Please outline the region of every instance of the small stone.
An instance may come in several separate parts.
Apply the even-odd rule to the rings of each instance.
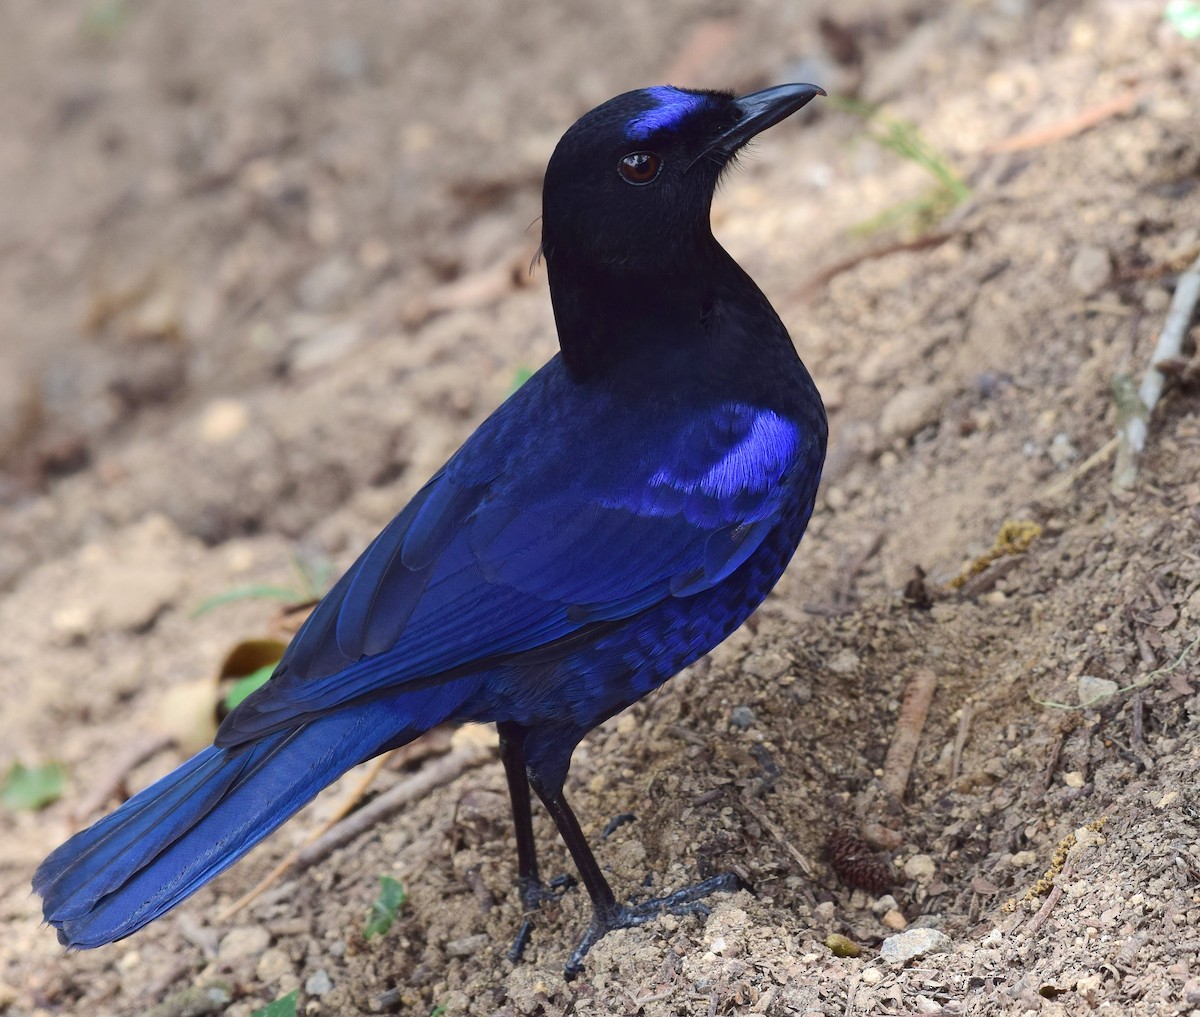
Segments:
[[[855,673],[860,665],[860,657],[851,650],[845,648],[827,662],[826,667],[835,674],[848,675]]]
[[[477,934],[447,942],[445,948],[446,955],[453,957],[464,957],[473,956],[479,953],[487,947],[489,941],[486,934]]]
[[[744,705],[740,705],[732,709],[730,716],[730,724],[735,727],[743,730],[751,727],[755,724],[756,718],[754,712],[750,707]]]
[[[775,650],[764,650],[751,653],[742,661],[742,670],[750,675],[769,681],[774,681],[789,671],[792,665],[791,659]]]
[[[1068,279],[1072,286],[1084,296],[1094,295],[1106,285],[1111,275],[1112,265],[1110,254],[1105,248],[1094,246],[1083,246],[1075,255],[1068,270]]]
[[[886,912],[881,919],[881,924],[894,931],[904,931],[908,926],[908,922],[902,913],[895,909]]]
[[[878,898],[872,903],[871,908],[872,912],[876,915],[882,915],[898,906],[897,902],[892,894],[884,894]]]
[[[836,915],[836,908],[833,902],[829,901],[825,901],[818,904],[813,910],[813,915],[814,923],[819,924],[827,924],[833,921]]]
[[[1077,688],[1079,703],[1083,706],[1090,706],[1112,697],[1118,692],[1119,687],[1115,681],[1082,674],[1077,680]]]
[[[324,995],[333,989],[333,982],[325,968],[319,968],[304,982],[304,989],[307,994],[317,996]]]
[[[931,385],[920,385],[903,389],[894,395],[882,409],[879,420],[880,431],[885,438],[891,440],[906,440],[925,427],[935,422],[939,417],[941,397],[939,390]]]
[[[1059,432],[1052,440],[1048,449],[1048,454],[1051,461],[1056,468],[1062,468],[1078,458],[1078,449],[1072,444],[1068,435],[1064,432]]]
[[[1186,1004],[1191,1007],[1200,1007],[1200,978],[1191,978],[1183,985],[1183,999]]]
[[[272,948],[263,952],[260,957],[256,969],[256,977],[264,983],[273,984],[294,971],[291,959],[284,950],[277,948]]]
[[[201,440],[208,444],[215,445],[223,444],[233,439],[245,430],[249,423],[249,414],[245,405],[237,400],[229,399],[216,399],[209,403],[200,416],[197,426],[197,431]]]
[[[1030,850],[1025,850],[1013,854],[1009,860],[1009,864],[1015,868],[1023,868],[1037,863],[1037,853]]]
[[[1083,787],[1085,783],[1085,777],[1082,771],[1071,771],[1063,774],[1063,781],[1066,786],[1073,789],[1078,789]]]
[[[1163,287],[1153,287],[1148,290],[1143,298],[1143,307],[1148,312],[1156,314],[1164,312],[1168,309],[1171,299],[1171,294]]]
[[[886,938],[881,946],[880,953],[881,958],[895,965],[902,965],[910,960],[931,954],[950,952],[953,944],[949,937],[937,930],[925,928],[915,928]]]
[[[243,926],[231,929],[222,939],[218,947],[218,959],[224,963],[234,963],[251,957],[260,955],[270,946],[271,934],[262,926]]]
[[[909,858],[904,865],[904,871],[906,878],[921,883],[925,883],[931,881],[936,871],[936,867],[932,858],[925,854],[917,854]]]
[[[883,973],[878,968],[870,967],[863,970],[860,977],[863,983],[869,986],[873,986],[878,984],[882,981],[884,977]]]

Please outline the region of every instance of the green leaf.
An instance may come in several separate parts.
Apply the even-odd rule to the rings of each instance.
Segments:
[[[529,366],[520,366],[515,370],[509,393],[510,395],[515,392],[527,382],[535,372]]]
[[[59,799],[62,794],[67,774],[66,768],[62,764],[53,762],[40,766],[28,768],[15,761],[0,785],[0,801],[8,808],[16,810],[38,810]]]
[[[442,1017],[446,1012],[446,1004],[438,1004],[430,1013],[429,1017]]]
[[[391,876],[380,876],[381,890],[369,913],[364,930],[364,939],[369,940],[375,936],[386,934],[392,925],[400,908],[406,900],[406,893],[400,883]]]
[[[277,662],[273,662],[258,669],[235,682],[224,697],[224,705],[227,710],[232,710],[253,692],[268,681],[277,666]]]
[[[297,1013],[298,989],[297,989],[257,1010],[250,1017],[296,1017]]]

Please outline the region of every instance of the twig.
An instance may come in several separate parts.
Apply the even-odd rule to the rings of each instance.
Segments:
[[[906,790],[921,736],[938,680],[937,675],[927,667],[916,672],[906,688],[897,723],[896,730],[886,756],[882,783],[884,791],[897,800],[902,799]]]
[[[769,815],[760,801],[748,795],[742,795],[741,800],[742,804],[765,831],[781,846],[786,850],[802,873],[811,879],[815,876],[815,870],[809,861],[790,841],[779,826]]]
[[[1028,936],[1033,936],[1039,931],[1049,918],[1054,908],[1063,895],[1062,887],[1057,881],[1050,891],[1045,902],[1033,918],[1028,923],[1025,930]]]
[[[861,263],[886,257],[897,253],[921,251],[939,246],[951,238],[953,234],[949,232],[927,234],[912,240],[893,243],[849,257],[832,265],[818,273],[802,285],[796,294],[796,298],[802,301],[810,300],[835,277],[856,267]]]
[[[493,756],[492,747],[472,742],[466,742],[394,786],[345,819],[324,824],[305,844],[292,852],[254,888],[227,908],[219,917],[222,922],[235,914],[263,893],[290,869],[302,872],[404,807],[466,772],[489,761]],[[380,758],[349,800],[352,806],[361,791],[383,766],[386,756]]]
[[[1136,482],[1139,457],[1145,446],[1149,419],[1162,394],[1166,377],[1157,365],[1161,362],[1180,357],[1185,336],[1200,298],[1200,256],[1179,278],[1165,321],[1150,362],[1137,391],[1137,403],[1118,428],[1118,447],[1111,488],[1117,492],[1130,490]]]
[[[969,735],[970,726],[972,719],[972,710],[970,704],[965,704],[961,707],[959,722],[952,751],[950,778],[951,782],[957,780],[960,772],[962,754]]]
[[[112,797],[118,794],[132,770],[151,757],[173,745],[176,739],[170,734],[159,733],[151,736],[131,746],[113,765],[109,772],[94,786],[92,790],[72,811],[72,820],[76,823],[100,810]]]
[[[1113,437],[1094,453],[1069,472],[1056,480],[1043,489],[1040,498],[1053,499],[1069,490],[1075,483],[1097,466],[1107,461],[1116,451],[1119,441],[1118,437]]]
[[[1134,692],[1130,700],[1131,716],[1130,748],[1132,752],[1139,757],[1143,757],[1147,754],[1144,740],[1143,729],[1144,722],[1143,715],[1143,702],[1140,690]]]
[[[1030,150],[1078,135],[1109,119],[1131,111],[1135,107],[1141,96],[1141,88],[1133,88],[1110,99],[1090,107],[1071,117],[1048,126],[1021,133],[988,145],[983,151],[987,154],[999,154]]]

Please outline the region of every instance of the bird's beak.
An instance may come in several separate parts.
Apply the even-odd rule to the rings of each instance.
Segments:
[[[786,118],[800,109],[816,96],[826,96],[825,91],[817,85],[793,83],[777,86],[749,94],[736,100],[736,105],[741,112],[739,120],[717,136],[705,151],[705,155],[716,153],[728,158],[755,136]]]

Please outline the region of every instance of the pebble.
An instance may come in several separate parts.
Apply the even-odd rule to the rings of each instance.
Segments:
[[[1077,252],[1068,269],[1068,279],[1073,288],[1083,295],[1088,296],[1095,294],[1108,283],[1112,270],[1111,256],[1105,248],[1096,246],[1083,246]]]
[[[1083,787],[1085,783],[1085,777],[1082,771],[1070,771],[1063,774],[1062,780],[1066,786],[1073,789],[1079,789]]]
[[[909,858],[904,865],[904,873],[908,879],[923,883],[931,881],[936,871],[935,863],[931,857],[925,854],[917,854]]]
[[[878,984],[883,980],[884,976],[882,972],[877,968],[870,967],[863,970],[860,977],[862,982],[870,987]]]
[[[227,963],[236,962],[252,956],[259,956],[270,946],[271,934],[261,926],[243,926],[231,929],[222,939],[218,948],[218,960]]]
[[[896,909],[898,905],[894,897],[890,894],[886,894],[876,899],[871,905],[872,912],[876,915],[882,915],[889,911]]]
[[[904,931],[908,926],[908,922],[902,913],[895,909],[890,909],[881,917],[881,924],[894,931]]]
[[[776,680],[789,671],[792,665],[790,658],[774,650],[769,649],[750,653],[745,657],[742,663],[742,668],[744,672],[767,681]]]
[[[304,989],[307,994],[320,997],[333,989],[333,982],[325,968],[319,968],[304,982]]]
[[[235,399],[215,399],[202,411],[197,426],[197,432],[200,439],[207,444],[214,445],[224,444],[236,437],[246,429],[249,423],[249,413],[244,403]]]
[[[1115,681],[1087,675],[1080,675],[1077,680],[1077,690],[1079,703],[1084,706],[1090,706],[1112,697],[1118,692],[1119,687]]]
[[[836,675],[850,675],[857,671],[861,662],[859,656],[851,650],[845,649],[838,653],[826,663],[827,669]]]
[[[294,971],[291,959],[284,950],[277,948],[272,948],[263,952],[260,957],[256,969],[256,978],[265,983],[272,984]]]
[[[952,948],[952,942],[948,936],[937,930],[925,928],[916,928],[886,938],[881,947],[880,956],[889,963],[901,965],[912,959],[935,953],[949,952]]]
[[[1061,468],[1077,459],[1079,454],[1078,449],[1074,446],[1065,432],[1060,432],[1054,436],[1048,448],[1048,455],[1055,468]]]
[[[478,934],[447,942],[445,948],[446,955],[453,957],[466,957],[476,955],[486,948],[489,941],[486,934]]]
[[[884,438],[906,440],[925,427],[935,422],[939,417],[941,398],[939,390],[931,385],[919,385],[903,389],[891,398],[881,411],[879,421],[880,430]]]
[[[730,724],[735,727],[743,730],[751,727],[755,724],[756,720],[755,714],[750,707],[744,705],[740,705],[733,708],[730,714]]]

